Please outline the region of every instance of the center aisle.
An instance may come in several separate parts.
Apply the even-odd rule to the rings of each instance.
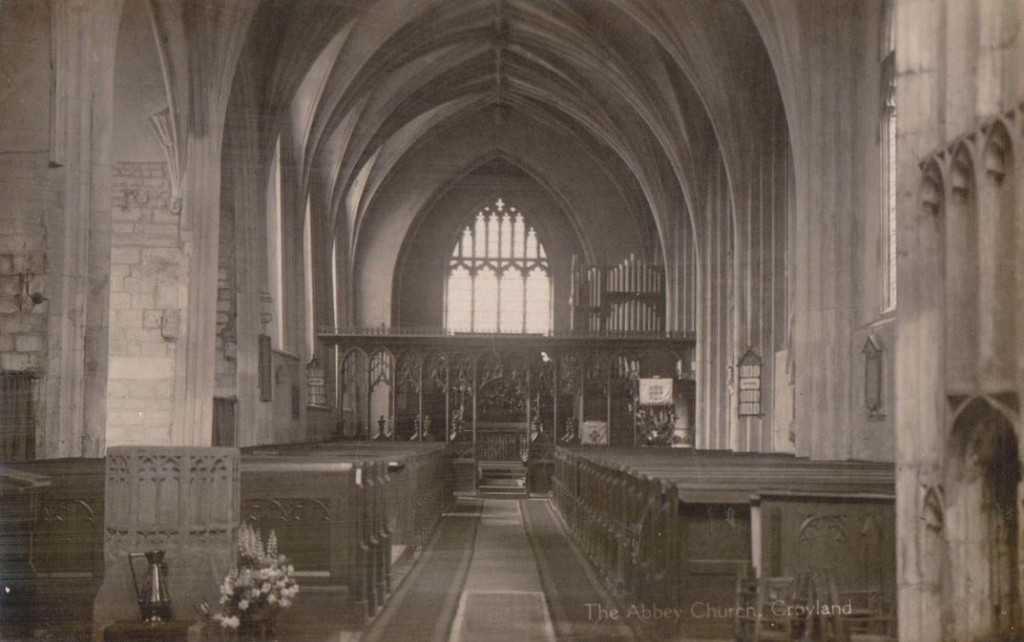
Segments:
[[[445,515],[438,530],[407,577],[362,637],[367,642],[484,642],[521,642],[555,640],[634,640],[631,629],[621,623],[595,618],[596,605],[607,606],[612,602],[585,560],[570,542],[547,499],[520,500],[459,498],[452,511]]]

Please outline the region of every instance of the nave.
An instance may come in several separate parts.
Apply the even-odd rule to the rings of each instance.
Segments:
[[[361,638],[366,642],[388,642],[392,640],[419,640],[437,642],[564,640],[633,640],[638,638],[628,621],[603,618],[600,609],[615,608],[615,602],[602,585],[592,567],[572,543],[548,499],[517,500],[461,497],[444,517],[437,532],[401,585]]]

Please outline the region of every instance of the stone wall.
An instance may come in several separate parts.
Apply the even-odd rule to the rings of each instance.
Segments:
[[[1012,467],[985,471],[998,447],[987,455],[961,449],[964,435],[972,435],[976,444],[988,444],[968,421],[959,439],[955,439],[958,413],[985,407],[994,435],[1015,432],[1019,444],[1021,432],[1019,409],[1007,412],[1015,421],[992,420],[1000,403],[1017,407],[1024,394],[1024,369],[1021,365],[1024,297],[1020,283],[1009,285],[1000,277],[1021,272],[1008,267],[1021,265],[1021,208],[1011,200],[1024,180],[1019,164],[1024,93],[1024,10],[1018,2],[920,2],[900,0],[895,3],[898,110],[898,199],[900,251],[898,345],[896,353],[896,412],[899,633],[900,640],[967,640],[1020,622],[1022,588],[1010,605],[983,575],[994,571],[1019,580],[1019,570],[995,565],[988,549],[999,537],[970,535],[989,527],[993,507],[953,473],[959,468],[973,472],[975,479],[1012,480]],[[1008,143],[994,159],[986,153],[994,134],[1006,124]],[[963,270],[973,271],[974,278],[963,279]],[[1016,242],[1015,256],[1005,244]],[[986,341],[982,329],[988,326],[991,333]]]
[[[0,370],[23,372],[41,372],[46,356],[46,314],[48,307],[46,303],[34,304],[26,295],[26,285],[30,293],[45,293],[47,283],[44,214],[47,191],[40,188],[40,179],[45,179],[46,157],[41,154],[29,159],[0,155],[0,203],[15,205],[0,208],[0,278]]]
[[[110,368],[108,394],[107,445],[169,444],[174,394],[175,353],[180,332],[184,280],[187,275],[187,263],[179,245],[179,216],[170,210],[170,188],[163,162],[117,162],[113,170],[110,323]]]

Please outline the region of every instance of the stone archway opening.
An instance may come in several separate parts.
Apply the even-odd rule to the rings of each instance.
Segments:
[[[985,634],[1012,630],[1019,620],[1018,525],[1018,486],[1020,479],[1020,464],[1017,438],[1013,423],[1005,413],[985,399],[977,398],[970,402],[956,415],[950,436],[946,486],[950,592],[945,601],[949,623],[947,631],[955,639],[972,639]]]

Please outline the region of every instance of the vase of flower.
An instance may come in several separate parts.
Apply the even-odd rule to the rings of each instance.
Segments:
[[[224,579],[220,588],[220,602],[222,610],[213,617],[226,632],[233,631],[241,642],[271,642],[276,640],[276,621],[281,610],[290,607],[299,589],[294,579],[294,569],[285,556],[278,553],[276,534],[272,531],[265,545],[259,532],[246,523],[238,530],[238,561]]]
[[[276,617],[270,613],[264,612],[260,613],[254,613],[239,618],[238,636],[239,642],[276,642]]]

